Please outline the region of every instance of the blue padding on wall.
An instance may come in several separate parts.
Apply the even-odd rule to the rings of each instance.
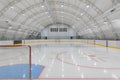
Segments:
[[[106,47],[108,47],[108,40],[106,40]]]

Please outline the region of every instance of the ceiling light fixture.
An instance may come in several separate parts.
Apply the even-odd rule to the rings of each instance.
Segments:
[[[61,7],[64,7],[64,5],[61,5]]]
[[[15,7],[10,7],[13,9]]]
[[[43,8],[44,8],[44,6],[40,6]]]
[[[9,27],[9,29],[12,29],[12,27]]]
[[[21,14],[24,16],[25,16],[25,14]]]
[[[81,17],[83,14],[84,13],[81,13]]]
[[[85,7],[89,8],[91,6],[88,5]]]
[[[18,29],[20,31],[23,29]]]
[[[104,24],[107,24],[107,21],[104,21]]]

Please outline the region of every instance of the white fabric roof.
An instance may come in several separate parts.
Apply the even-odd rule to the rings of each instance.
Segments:
[[[120,39],[120,0],[0,0],[0,39],[23,39],[30,35],[31,34],[35,35],[35,36],[43,29],[48,25],[58,23],[65,24],[69,25],[75,29],[79,35],[85,37],[83,38],[100,39]]]

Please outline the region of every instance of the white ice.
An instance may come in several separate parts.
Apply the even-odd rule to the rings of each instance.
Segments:
[[[97,79],[102,78],[103,80],[107,78],[110,80],[110,79],[114,79],[116,80],[120,79],[120,50],[112,49],[104,47],[96,46],[82,43],[74,42],[75,43],[69,42],[70,43],[64,42],[62,43],[58,42],[54,43],[53,42],[49,43],[44,43],[36,45],[32,45],[32,64],[41,65],[45,67],[41,74],[39,75],[39,79],[42,80],[47,80],[44,78],[48,78],[51,80],[54,78],[57,80],[63,78],[61,79],[66,78],[63,80],[69,79],[71,78],[75,80],[74,78],[81,79],[87,78],[92,80],[93,78],[97,80]],[[16,48],[12,50],[10,48],[7,50],[3,48],[1,48],[0,51],[0,66],[6,65],[6,64],[10,65],[17,64],[21,64],[28,63],[29,59],[29,54],[26,53],[28,49],[24,49],[22,52],[18,47],[18,50]],[[15,51],[17,50],[17,52]],[[4,55],[3,53],[4,51]],[[24,78],[24,75],[23,76]]]
[[[48,43],[46,44],[36,45],[32,46],[32,62],[36,64],[45,66],[45,67],[43,71],[39,77],[40,78],[97,78],[95,79],[102,78],[111,78],[116,79],[120,78],[120,51],[118,50],[102,47],[92,45],[77,43]]]

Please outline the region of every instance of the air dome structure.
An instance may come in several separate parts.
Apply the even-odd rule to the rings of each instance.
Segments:
[[[109,39],[116,40],[120,39],[120,0],[0,0],[0,39],[2,40],[6,40],[29,39],[33,39],[40,38],[41,34],[41,31],[45,29],[43,28],[49,27],[49,25],[59,24],[63,25],[64,24],[68,25],[72,28],[73,28],[76,33],[76,36],[78,36],[84,39]]]

